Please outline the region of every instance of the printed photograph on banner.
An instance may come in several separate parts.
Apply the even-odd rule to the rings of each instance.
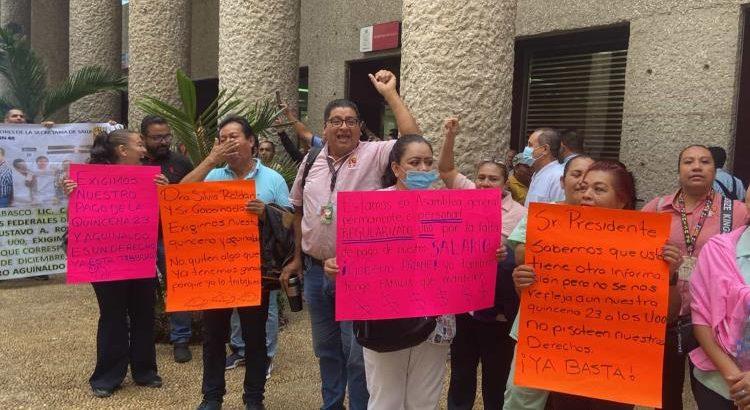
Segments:
[[[0,124],[0,280],[64,273],[66,269],[65,251],[62,246],[62,237],[66,231],[67,217],[67,201],[62,188],[62,182],[68,175],[71,164],[87,162],[93,139],[93,131],[97,124],[82,123],[78,124],[61,124],[48,127],[30,124]]]

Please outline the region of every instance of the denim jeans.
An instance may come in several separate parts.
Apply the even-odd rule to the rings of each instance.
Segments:
[[[347,385],[349,389],[349,408],[353,410],[366,410],[369,397],[366,382],[362,347],[357,343],[352,330],[352,322],[336,322],[335,317],[335,282],[324,275],[322,266],[312,263],[311,258],[305,257],[306,272],[304,276],[304,298],[307,303],[312,327],[313,347],[316,356],[319,360],[322,388],[323,405],[320,409],[329,410],[344,409],[344,401]]]
[[[265,325],[267,318],[268,292],[262,292],[262,306],[242,307],[236,309],[240,320],[243,337],[248,353],[245,366],[243,403],[259,404],[263,402],[265,389],[267,356],[265,342]],[[234,309],[212,309],[203,311],[204,323],[203,362],[203,376],[202,391],[204,400],[215,400],[222,401],[226,391],[225,375],[226,355],[226,343],[229,337],[230,329],[230,318]]]
[[[278,342],[279,322],[279,311],[278,300],[279,290],[272,290],[270,294],[268,313],[268,318],[266,322],[266,338],[267,356],[271,358],[275,357]],[[234,309],[231,318],[231,333],[230,346],[232,351],[244,357],[245,353],[245,345],[242,336],[241,326],[239,316],[236,309]]]
[[[191,312],[175,312],[169,314],[170,332],[170,341],[173,343],[188,343],[191,337],[191,320],[192,316]],[[157,267],[163,278],[166,287],[166,280],[167,276],[165,250],[162,239],[160,238],[157,243]]]

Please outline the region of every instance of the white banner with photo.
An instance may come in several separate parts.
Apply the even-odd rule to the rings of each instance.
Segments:
[[[84,163],[88,160],[95,127],[107,127],[103,124],[80,123],[55,125],[50,128],[39,125],[15,124],[0,124],[0,280],[64,273],[66,269],[66,254],[62,244],[63,236],[67,228],[67,199],[62,188],[62,181],[66,178],[71,163]]]

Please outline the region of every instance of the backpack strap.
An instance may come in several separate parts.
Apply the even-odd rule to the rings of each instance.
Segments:
[[[322,147],[312,147],[308,152],[306,160],[304,164],[304,167],[302,175],[301,184],[301,191],[304,199],[304,189],[309,172],[316,159],[322,150]]]
[[[730,197],[735,192],[730,192],[728,188],[720,181],[717,179],[715,179],[714,182],[716,182],[723,193],[723,197]]]
[[[727,197],[722,197],[721,217],[721,221],[720,232],[724,234],[731,232],[733,227],[733,211],[734,201]]]

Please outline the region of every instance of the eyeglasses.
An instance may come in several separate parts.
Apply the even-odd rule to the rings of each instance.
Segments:
[[[360,125],[360,120],[356,118],[348,118],[344,119],[338,118],[333,118],[326,121],[333,127],[339,128],[340,127],[345,123],[349,128],[354,127],[358,125]]]
[[[155,142],[170,142],[172,138],[172,134],[166,134],[164,135],[149,135],[147,138]]]

